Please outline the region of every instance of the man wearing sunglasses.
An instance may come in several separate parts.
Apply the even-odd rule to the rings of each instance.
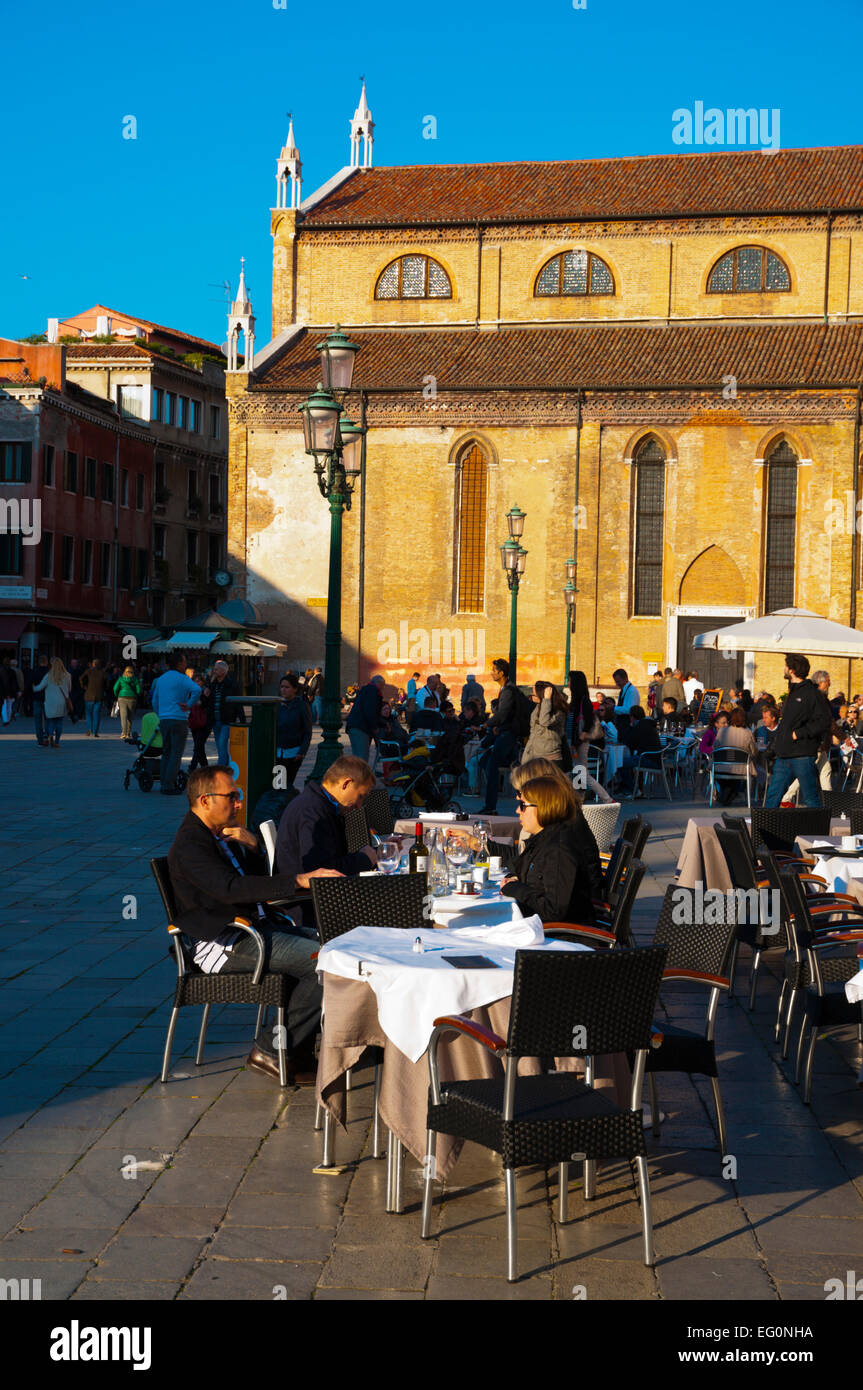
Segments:
[[[289,1079],[299,1086],[315,1083],[313,1046],[320,1015],[322,993],[316,974],[316,935],[275,911],[273,904],[309,887],[309,877],[342,876],[336,869],[319,868],[310,873],[270,875],[256,836],[236,822],[242,796],[228,767],[213,765],[192,772],[186,788],[190,809],[178,829],[167,859],[178,913],[175,924],[191,942],[194,962],[204,973],[253,972],[257,958],[255,939],[229,925],[236,916],[247,918],[265,941],[265,970],[290,975],[297,980],[285,1015]],[[278,1077],[277,1057],[255,1044],[246,1065]]]

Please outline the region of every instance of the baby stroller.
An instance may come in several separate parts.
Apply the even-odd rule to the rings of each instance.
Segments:
[[[153,710],[143,716],[140,733],[135,740],[139,753],[131,767],[124,774],[124,789],[128,789],[132,777],[136,778],[141,791],[150,792],[160,775],[160,764],[163,745],[158,716]],[[188,774],[182,770],[178,772],[175,785],[180,790],[184,789],[188,780]]]
[[[455,764],[448,758],[435,762],[432,758],[432,750],[425,741],[420,740],[414,743],[409,752],[392,767],[387,783],[391,788],[391,801],[395,818],[400,819],[413,817],[418,809],[462,813],[463,807],[451,795],[458,782],[459,771]]]

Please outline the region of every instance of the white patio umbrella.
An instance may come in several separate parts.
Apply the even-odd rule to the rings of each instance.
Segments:
[[[788,608],[754,619],[701,633],[694,638],[692,646],[722,651],[792,653],[830,657],[863,658],[863,631],[836,623],[805,609]]]

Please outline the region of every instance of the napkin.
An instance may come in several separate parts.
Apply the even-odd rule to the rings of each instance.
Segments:
[[[847,1001],[853,1003],[863,1001],[863,970],[858,970],[858,972],[850,979],[845,982],[845,992]]]
[[[443,812],[439,813],[425,812],[421,811],[419,814],[419,820],[424,821],[455,821],[456,817],[456,813],[452,812]]]
[[[542,944],[545,938],[540,917],[535,914],[525,919],[488,926],[467,926],[452,929],[454,935],[461,939],[514,948],[519,948]]]

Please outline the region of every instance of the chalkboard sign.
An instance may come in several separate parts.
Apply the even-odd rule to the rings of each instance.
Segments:
[[[716,713],[720,706],[723,693],[723,689],[712,689],[703,691],[702,699],[695,717],[695,723],[706,723]]]

